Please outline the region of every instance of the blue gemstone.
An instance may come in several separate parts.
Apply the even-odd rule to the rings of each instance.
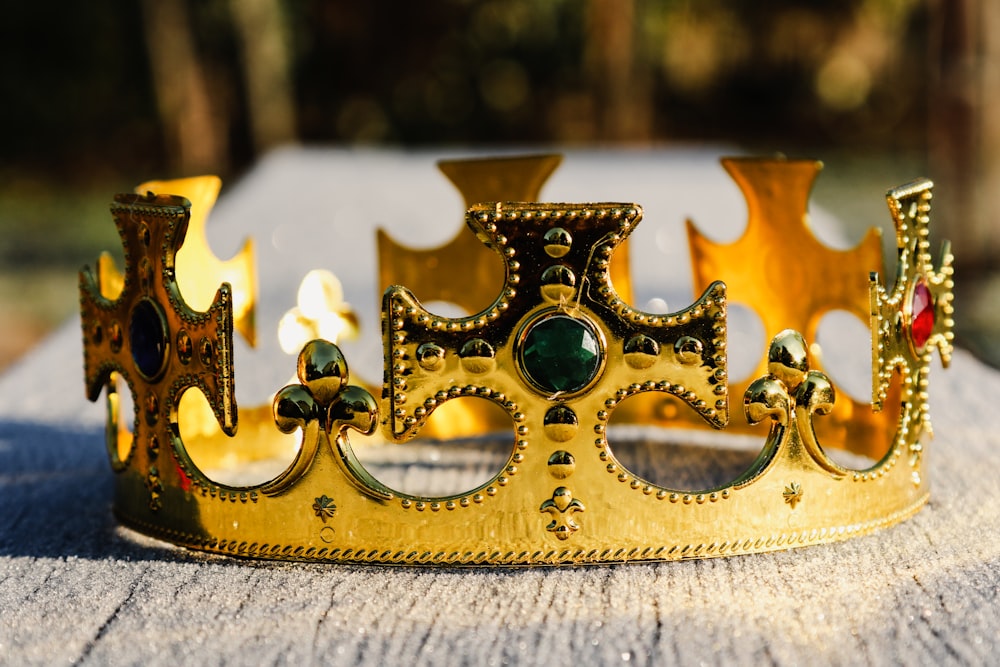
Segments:
[[[143,299],[133,309],[129,323],[129,339],[132,358],[139,373],[146,379],[155,379],[162,371],[165,365],[168,341],[165,319],[159,306],[151,300]]]
[[[533,324],[524,339],[521,358],[523,372],[532,384],[547,394],[572,393],[582,390],[594,379],[600,369],[602,358],[601,346],[594,329],[582,320],[562,315],[542,319]]]

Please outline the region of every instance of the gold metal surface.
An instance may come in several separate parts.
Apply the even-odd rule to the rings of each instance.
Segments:
[[[257,290],[256,265],[253,239],[247,239],[234,257],[228,260],[219,260],[209,246],[205,229],[207,218],[216,201],[221,188],[221,179],[213,175],[181,179],[145,182],[136,188],[137,193],[175,194],[187,198],[191,203],[191,216],[185,241],[176,258],[178,286],[187,303],[195,310],[207,310],[214,296],[214,284],[229,283],[233,297],[233,327],[251,346],[255,346],[255,301]]]
[[[445,302],[455,304],[470,314],[476,313],[494,300],[504,280],[505,264],[472,234],[461,226],[452,240],[436,248],[413,249],[398,243],[383,230],[377,232],[380,286],[383,291],[393,285],[406,285],[427,302]],[[497,158],[439,161],[438,167],[460,192],[468,208],[485,201],[537,201],[543,186],[562,161],[561,155],[534,155]],[[444,439],[473,436],[483,432],[495,432],[507,428],[503,414],[478,401],[449,404],[436,419],[426,426],[422,434],[426,438]],[[616,260],[611,269],[612,282],[624,302],[632,303],[627,244],[623,244],[616,250]],[[464,276],[460,282],[454,276]]]
[[[717,244],[701,234],[690,219],[687,223],[695,290],[701,289],[715,279],[727,283],[731,303],[739,303],[752,309],[761,318],[767,339],[788,328],[800,331],[818,352],[817,334],[822,317],[835,310],[848,312],[867,324],[869,316],[868,272],[882,270],[881,231],[873,227],[853,250],[832,250],[816,238],[809,227],[808,200],[813,183],[822,168],[822,162],[807,160],[728,158],[721,162],[742,190],[748,206],[748,226],[740,239],[728,245]],[[830,445],[878,460],[888,453],[894,431],[893,415],[873,412],[869,405],[842,394],[831,414],[817,423],[817,430]],[[740,396],[753,380],[765,371],[766,360],[763,356],[748,379],[733,384],[730,391]],[[814,355],[813,364],[816,370],[823,371],[819,353]],[[735,419],[732,430],[745,430],[746,423]]]
[[[476,313],[494,300],[504,275],[504,265],[465,229],[459,228],[455,238],[436,248],[412,249],[396,242],[383,230],[378,230],[379,284],[382,291],[392,285],[406,285],[423,295],[426,301],[448,302],[460,306],[469,314]],[[540,155],[482,159],[448,160],[439,162],[438,167],[462,194],[466,208],[481,202],[496,201],[537,202],[543,185],[563,160],[561,155]],[[617,290],[627,302],[631,302],[632,293],[628,269],[627,246],[618,250],[618,262],[612,277]],[[460,284],[453,279],[456,275],[467,277]]]
[[[924,180],[890,192],[889,203],[897,227],[900,267],[891,291],[873,273],[863,312],[873,320],[874,402],[906,406],[887,420],[892,435],[877,463],[855,471],[829,458],[824,449],[835,446],[857,452],[877,451],[836,407],[844,401],[811,355],[817,313],[834,306],[859,314],[855,286],[881,258],[867,248],[869,264],[825,249],[807,233],[801,219],[816,163],[763,161],[727,162],[750,202],[750,223],[738,254],[729,256],[692,235],[696,274],[712,262],[732,283],[708,282],[694,304],[673,313],[646,313],[630,308],[610,270],[622,266],[621,245],[641,220],[641,208],[631,203],[579,204],[493,203],[471,205],[465,219],[477,241],[497,256],[504,275],[495,288],[469,286],[488,298],[479,311],[459,319],[435,316],[417,298],[441,299],[441,293],[390,286],[383,299],[384,386],[376,393],[351,384],[347,360],[331,341],[311,340],[299,354],[296,382],[278,391],[273,406],[274,442],[288,443],[286,433],[300,433],[301,443],[284,472],[259,485],[222,484],[194,463],[188,451],[204,444],[181,436],[180,394],[192,386],[204,391],[223,430],[236,431],[231,359],[232,301],[224,284],[207,313],[190,310],[174,280],[174,256],[184,238],[190,203],[181,197],[120,195],[112,209],[128,258],[120,285],[110,285],[103,267],[80,274],[87,394],[94,401],[106,387],[109,413],[109,454],[116,472],[116,513],[127,525],[196,550],[265,558],[420,565],[545,565],[667,560],[761,552],[844,539],[896,523],[919,509],[929,496],[923,453],[930,436],[926,386],[932,347],[948,362],[952,337],[950,253],[935,272],[926,250],[930,183]],[[736,296],[759,311],[773,338],[743,397],[742,421],[765,424],[770,431],[756,459],[731,480],[693,490],[671,489],[637,475],[617,455],[606,428],[627,410],[663,425],[698,422],[722,429],[729,420],[726,307]],[[400,492],[378,478],[355,454],[352,442],[376,431],[400,443],[426,430],[434,413],[468,401],[497,405],[512,436],[504,462],[489,479],[462,492],[434,497]],[[248,462],[267,450],[267,431],[255,419],[248,446],[242,430],[230,444],[211,442],[236,462]],[[135,438],[121,446],[115,375],[133,396]],[[640,397],[666,397],[688,417],[666,417],[644,409]],[[818,427],[826,419],[845,425],[830,438]]]
[[[215,176],[201,176],[174,180],[148,181],[136,187],[136,194],[167,194],[185,198],[190,202],[187,229],[184,245],[176,252],[176,281],[185,302],[195,311],[207,310],[213,302],[218,284],[229,283],[233,302],[233,326],[251,346],[255,345],[255,299],[257,291],[256,266],[253,240],[248,238],[233,259],[224,261],[218,259],[209,246],[205,230],[206,222],[221,189],[221,179]],[[110,255],[105,254],[99,260],[99,272],[105,295],[112,299],[121,291],[122,277],[115,267]]]
[[[952,255],[948,241],[943,242],[939,269],[935,271],[929,248],[929,216],[933,185],[928,179],[920,179],[889,191],[886,199],[895,224],[897,251],[897,271],[892,289],[885,289],[876,271],[870,274],[870,313],[873,336],[872,361],[873,372],[872,405],[878,411],[893,400],[888,393],[894,378],[902,377],[903,424],[914,432],[908,439],[908,456],[914,486],[922,484],[923,448],[933,433],[928,408],[929,367],[933,348],[937,347],[943,366],[948,367],[953,349],[954,327]],[[932,300],[933,325],[923,346],[916,345],[912,333],[912,303],[915,288],[922,283],[927,287]]]
[[[95,400],[106,390],[108,417],[108,449],[114,467],[128,474],[138,473],[149,487],[146,502],[158,511],[165,483],[190,487],[187,482],[165,471],[161,477],[161,454],[172,467],[171,442],[177,422],[177,408],[182,394],[190,387],[197,387],[208,397],[213,415],[225,433],[235,435],[237,425],[232,357],[233,307],[229,283],[220,285],[208,310],[199,313],[188,306],[175,279],[177,251],[183,243],[190,219],[190,202],[181,196],[148,194],[144,195],[117,195],[111,210],[122,241],[127,265],[120,279],[120,293],[110,299],[102,282],[108,266],[102,262],[97,276],[87,267],[80,273],[80,298],[83,335],[85,381],[88,399]],[[132,395],[134,410],[131,438],[119,428],[118,378],[124,381]],[[158,354],[158,370],[150,375],[138,360],[145,352],[155,360]],[[155,313],[151,326],[142,327],[144,307],[149,306]]]

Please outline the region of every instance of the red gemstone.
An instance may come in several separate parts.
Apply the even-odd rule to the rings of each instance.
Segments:
[[[910,336],[915,347],[921,349],[925,346],[932,333],[935,321],[934,309],[932,296],[928,287],[924,282],[918,282],[915,287],[911,307],[911,319]]]

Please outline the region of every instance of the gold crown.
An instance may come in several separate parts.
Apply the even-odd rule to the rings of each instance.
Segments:
[[[877,230],[851,251],[833,251],[816,240],[806,226],[807,196],[821,163],[778,159],[727,159],[722,162],[747,199],[750,219],[742,239],[726,246],[709,241],[687,222],[697,299],[682,311],[660,314],[633,309],[625,241],[643,216],[632,203],[532,204],[558,156],[443,162],[442,169],[466,196],[469,233],[434,251],[410,251],[379,234],[380,277],[387,289],[382,302],[383,383],[372,390],[350,383],[345,358],[333,341],[311,340],[299,352],[296,381],[277,392],[272,406],[242,410],[237,434],[232,331],[252,339],[254,314],[252,246],[227,263],[216,261],[204,238],[204,222],[220,187],[214,177],[147,184],[114,199],[112,213],[124,247],[124,273],[106,256],[80,276],[86,388],[90,400],[107,395],[107,447],[116,475],[115,511],[125,525],[192,549],[259,558],[425,565],[543,565],[668,560],[761,552],[841,540],[896,523],[914,514],[929,498],[924,452],[931,433],[927,389],[932,347],[947,365],[953,347],[952,258],[946,243],[936,270],[929,254],[930,181],[920,180],[887,192],[896,231],[896,281],[887,289],[877,276],[882,257]],[[770,431],[746,470],[723,483],[685,491],[646,480],[607,433],[611,421],[673,427],[707,424],[741,433]],[[402,443],[423,432],[450,439],[499,428],[515,433],[488,479],[465,492],[440,495],[402,493],[378,477],[380,468],[359,458],[363,441],[350,430]],[[872,322],[872,406],[836,394],[814,343],[821,315],[837,308]],[[751,382],[731,386],[727,374],[727,308],[729,301],[756,309],[772,341]],[[284,453],[292,463],[260,485],[221,483],[215,469],[237,468]],[[399,282],[413,285],[425,300],[457,302],[476,314],[453,318],[433,315]],[[856,470],[830,457],[831,447],[868,458]],[[729,393],[744,397],[742,415],[730,416]],[[343,327],[353,324],[342,304],[334,315]],[[135,413],[131,425],[122,420],[128,397]],[[208,399],[208,411],[187,397],[201,393]],[[392,458],[397,444],[372,445]],[[669,454],[671,445],[659,444],[652,455]]]

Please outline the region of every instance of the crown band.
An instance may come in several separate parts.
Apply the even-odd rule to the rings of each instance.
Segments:
[[[218,180],[193,180],[140,185],[140,195],[118,195],[111,209],[126,252],[122,274],[106,257],[80,275],[86,390],[91,401],[106,393],[109,455],[116,473],[116,514],[131,527],[190,548],[260,558],[402,564],[541,565],[663,560],[751,553],[840,540],[896,523],[918,510],[929,496],[923,456],[931,431],[927,405],[928,367],[935,347],[946,365],[952,348],[952,259],[946,243],[938,269],[930,259],[928,236],[931,182],[923,180],[889,191],[887,198],[897,231],[898,273],[891,287],[854,266],[881,267],[876,234],[849,253],[830,252],[811,236],[803,222],[806,197],[819,165],[808,161],[724,160],[749,202],[750,218],[744,238],[726,247],[707,241],[688,223],[698,299],[678,312],[652,314],[632,308],[625,242],[643,217],[637,204],[476,203],[490,199],[532,201],[557,158],[450,163],[443,169],[470,194],[466,235],[435,257],[464,256],[470,292],[489,294],[490,307],[465,317],[447,318],[428,312],[410,289],[390,285],[382,299],[384,382],[374,389],[351,383],[346,359],[334,342],[308,341],[298,356],[297,382],[278,391],[270,408],[235,409],[232,332],[253,332],[251,246],[225,266],[207,251],[202,225],[218,190]],[[611,420],[671,427],[699,423],[745,433],[761,422],[768,428],[765,444],[745,472],[724,483],[686,492],[655,484],[622,463],[606,433]],[[398,443],[429,432],[452,435],[492,429],[499,424],[515,434],[502,466],[485,483],[463,492],[435,497],[400,492],[381,480],[359,460],[354,448],[376,431]],[[873,395],[874,412],[836,393],[811,345],[820,314],[837,307],[872,321]],[[727,303],[753,305],[774,337],[751,382],[731,386],[727,371]],[[208,471],[214,456],[192,459],[195,447],[214,451],[215,464],[264,458],[289,447],[280,433],[302,433],[292,464],[262,485],[220,484]],[[382,281],[410,270],[406,252],[383,234],[379,237]],[[480,261],[467,258],[470,239],[500,257],[501,286],[482,284]],[[455,291],[456,276],[444,272],[414,287],[427,301]],[[833,461],[824,448],[838,448],[876,460],[857,471]],[[782,253],[778,285],[762,264],[765,243]],[[121,426],[119,381],[130,391],[135,413],[131,425]],[[181,396],[192,387],[207,397],[210,415],[186,408]],[[794,304],[784,293],[791,278],[811,296]],[[492,172],[521,175],[508,180],[485,178]],[[744,402],[731,416],[730,393]],[[186,426],[198,422],[194,436],[181,436]],[[243,276],[219,286],[218,275]]]

